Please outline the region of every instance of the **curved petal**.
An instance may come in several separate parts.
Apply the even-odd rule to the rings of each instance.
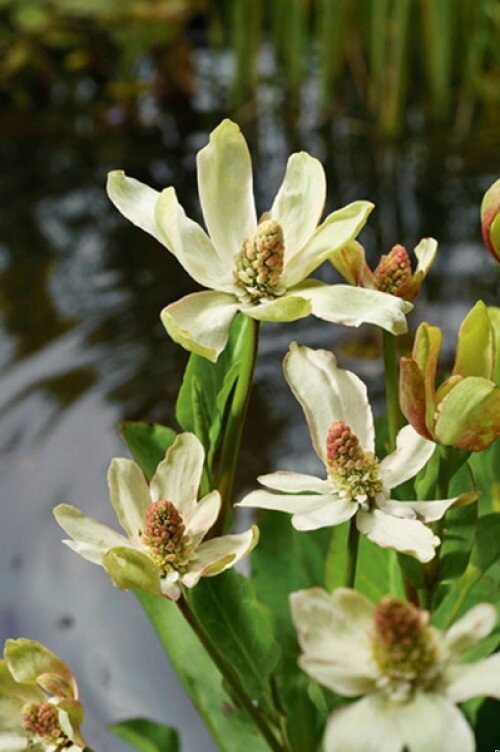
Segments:
[[[434,261],[437,251],[438,243],[433,237],[427,237],[420,240],[420,241],[414,249],[414,253],[417,259],[417,266],[414,274],[422,273],[424,277],[425,277]]]
[[[438,415],[435,425],[435,433],[439,441],[446,445],[452,445],[468,451],[480,451],[490,445],[500,434],[500,387],[495,386],[494,382],[480,377],[471,376],[464,379],[449,392],[440,403]]]
[[[464,377],[475,376],[492,380],[495,366],[495,335],[487,307],[480,299],[469,312],[462,322],[458,334],[455,361],[452,374]]]
[[[107,186],[107,192],[110,199],[123,216],[141,229],[149,233],[165,246],[166,240],[156,223],[155,216],[155,207],[160,193],[134,178],[128,178],[122,170],[116,170],[108,173]]]
[[[312,307],[312,313],[319,318],[335,323],[356,327],[365,323],[374,324],[396,335],[407,332],[406,314],[412,309],[412,304],[396,296],[370,289],[341,284],[329,285],[311,278],[289,290],[290,294],[299,295],[309,300]]]
[[[332,714],[328,723],[324,739],[324,752],[403,752],[404,742],[393,721],[392,705],[378,693],[373,693],[360,700],[337,710]]]
[[[328,480],[322,480],[313,476],[298,473],[290,471],[278,471],[274,473],[263,475],[258,477],[258,481],[263,485],[274,490],[287,493],[291,493],[310,492],[318,494],[327,494],[331,493],[331,485]]]
[[[276,196],[270,212],[271,217],[279,222],[284,232],[286,263],[300,250],[316,229],[324,209],[326,194],[326,178],[322,164],[315,158],[304,152],[298,152],[289,157],[283,182]]]
[[[312,310],[309,300],[298,295],[285,295],[272,300],[255,304],[240,304],[240,310],[247,315],[259,321],[288,322],[297,320],[308,316]]]
[[[390,489],[394,488],[415,476],[431,457],[435,449],[435,443],[419,435],[411,425],[407,425],[399,431],[396,440],[396,449],[379,463],[384,484]]]
[[[143,533],[147,510],[151,502],[147,482],[141,469],[134,461],[122,458],[114,458],[110,464],[108,472],[108,481],[111,502],[121,525],[131,539],[138,539]]]
[[[368,693],[376,689],[375,676],[367,676],[369,664],[361,661],[355,666],[351,664],[345,665],[342,657],[335,661],[324,658],[311,658],[307,656],[300,656],[298,660],[299,667],[319,684],[345,697],[354,697]]]
[[[157,595],[161,594],[160,578],[158,568],[145,552],[139,550],[123,547],[109,549],[102,557],[103,566],[115,585],[119,588],[125,590],[140,588]]]
[[[443,500],[415,501],[403,501],[389,500],[380,505],[380,508],[387,513],[399,517],[411,519],[418,519],[423,522],[427,523],[436,521],[441,519],[449,509],[466,505],[477,499],[477,493],[472,492],[470,493],[465,493],[453,498]]]
[[[121,534],[101,523],[91,518],[86,516],[78,509],[70,505],[61,504],[54,508],[53,513],[58,523],[67,534],[76,541],[85,544],[89,544],[98,548],[101,552],[105,552],[113,547],[129,545],[129,541]]]
[[[330,527],[338,525],[350,519],[356,514],[358,507],[357,503],[347,499],[339,498],[335,498],[326,505],[319,507],[304,514],[300,513],[296,514],[292,517],[292,524],[294,528],[300,531],[314,530],[325,527]]]
[[[256,526],[252,526],[252,528],[241,534],[228,535],[212,539],[201,543],[196,552],[196,558],[189,563],[189,569],[181,578],[184,585],[189,588],[194,587],[202,576],[214,576],[226,570],[247,555],[257,544],[260,532]]]
[[[196,352],[214,363],[227,343],[231,323],[238,310],[238,306],[235,297],[230,294],[219,292],[205,291],[188,295],[174,303],[165,307],[161,313],[161,320],[171,338],[190,352]]]
[[[366,262],[365,250],[361,244],[356,240],[352,240],[345,246],[336,250],[330,255],[329,260],[336,269],[346,280],[350,284],[367,288],[374,289],[373,274]]]
[[[371,211],[375,207],[372,203],[365,201],[356,201],[330,214],[316,230],[305,245],[288,260],[285,254],[285,264],[284,277],[289,288],[300,282],[322,263],[338,248],[343,247],[358,234],[366,222]]]
[[[451,701],[455,703],[463,702],[471,698],[481,696],[494,698],[500,700],[500,653],[497,653],[483,660],[468,664],[456,665],[449,668],[446,677],[449,683],[446,692]]]
[[[22,683],[35,684],[41,675],[50,674],[56,679],[60,680],[67,696],[75,696],[77,691],[76,685],[73,675],[67,665],[56,655],[39,642],[24,638],[8,639],[5,644],[4,656],[10,672],[15,681]]]
[[[320,459],[326,464],[326,441],[329,430],[334,420],[344,420],[358,438],[364,449],[374,451],[374,430],[372,413],[368,401],[366,386],[355,374],[337,366],[335,356],[326,350],[316,350],[292,343],[283,363],[285,377],[294,395],[301,405],[305,415],[314,448]]]
[[[23,700],[16,697],[0,694],[0,751],[5,750],[8,752],[16,750],[23,752],[28,749],[25,729],[21,721],[21,711],[24,704]],[[43,698],[38,698],[38,701],[43,700]]]
[[[497,618],[496,610],[493,605],[486,603],[476,605],[472,608],[449,628],[445,634],[444,639],[445,645],[451,660],[458,658],[464,653],[480,642],[492,632],[495,626]]]
[[[21,684],[15,681],[8,668],[6,660],[0,660],[0,697],[9,696],[13,698],[17,698],[23,705],[26,702],[37,702],[42,700],[46,697],[44,693],[37,685]],[[0,721],[4,720],[0,712]]]
[[[170,187],[161,192],[157,202],[155,213],[157,225],[163,232],[169,248],[193,279],[200,285],[214,289],[221,289],[226,284],[232,284],[232,268],[226,264],[220,259],[212,242],[201,227],[195,222],[187,217],[182,207],[179,203],[174,188]]]
[[[424,563],[431,560],[435,554],[435,549],[439,544],[439,538],[428,528],[422,523],[416,520],[396,517],[386,513],[378,508],[370,512],[358,511],[356,519],[358,530],[366,535],[371,541],[384,548],[391,548],[403,553],[411,554]]]
[[[299,643],[306,659],[313,659],[323,662],[325,666],[324,673],[331,664],[334,677],[341,668],[345,673],[351,668],[354,676],[375,679],[372,660],[371,633],[373,628],[374,606],[365,596],[351,589],[339,588],[332,595],[319,588],[312,588],[292,593],[289,598],[292,620],[296,629]],[[342,691],[331,686],[335,691]]]
[[[420,367],[415,360],[403,357],[400,360],[399,395],[399,400],[402,413],[420,435],[432,440],[432,435],[427,427],[426,390],[424,375]]]
[[[186,519],[186,533],[192,537],[194,546],[198,546],[198,542],[202,540],[216,521],[221,507],[221,498],[218,491],[214,490],[201,499],[194,508]]]
[[[199,439],[192,433],[186,432],[178,435],[174,442],[167,451],[164,460],[159,464],[150,484],[150,493],[153,501],[162,500],[172,501],[185,522],[195,508],[204,462],[204,449]]]
[[[442,752],[475,752],[474,736],[464,716],[453,704],[440,694],[418,693],[412,701],[394,706],[397,724],[409,752],[428,752],[433,749]]]
[[[62,543],[83,558],[90,562],[100,566],[102,565],[103,550],[92,544],[88,543],[83,543],[78,541],[63,539]]]
[[[210,143],[198,153],[197,158],[199,195],[205,223],[211,238],[225,266],[231,270],[235,254],[240,250],[243,240],[258,226],[253,196],[252,168],[250,154],[245,140],[238,126],[226,118],[210,135]]]
[[[256,490],[247,495],[238,503],[234,506],[241,507],[247,507],[267,509],[286,512],[293,514],[307,514],[325,506],[332,502],[337,502],[338,498],[335,494],[282,494],[274,493],[263,490]]]

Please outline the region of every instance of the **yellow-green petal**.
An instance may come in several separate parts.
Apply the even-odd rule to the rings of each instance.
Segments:
[[[448,394],[440,404],[435,425],[435,433],[438,441],[443,444],[450,445],[469,451],[480,451],[491,444],[500,434],[500,388],[496,387],[494,383],[486,379],[471,376],[464,379],[452,390]]]
[[[464,377],[475,376],[491,379],[493,375],[495,363],[495,342],[494,333],[487,307],[482,301],[478,301],[465,318],[460,327],[457,343],[456,357],[453,372]]]
[[[157,595],[161,595],[161,588],[159,570],[147,554],[135,549],[122,547],[110,549],[102,558],[103,566],[115,585],[122,590],[140,588]]]

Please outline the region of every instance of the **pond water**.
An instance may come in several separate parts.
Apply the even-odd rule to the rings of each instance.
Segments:
[[[194,93],[163,110],[148,93],[140,97],[134,118],[125,106],[105,104],[93,80],[83,77],[74,91],[58,83],[44,107],[27,112],[4,110],[0,118],[1,197],[0,201],[1,459],[0,637],[25,635],[42,641],[62,655],[76,672],[87,708],[87,733],[93,747],[101,751],[122,748],[105,730],[111,720],[140,715],[170,723],[181,731],[184,752],[209,752],[215,748],[169,667],[134,597],[112,589],[107,576],[60,545],[61,532],[51,517],[52,506],[69,501],[110,525],[115,519],[108,501],[105,474],[110,457],[126,453],[116,430],[120,419],[147,419],[173,424],[173,405],[188,354],[169,340],[157,317],[162,307],[196,288],[168,251],[123,219],[106,198],[104,187],[107,170],[118,168],[156,187],[174,184],[189,215],[201,217],[196,193],[195,154],[224,115],[230,56],[201,49],[196,53]],[[328,180],[328,211],[359,198],[371,199],[377,207],[361,237],[372,263],[398,241],[411,248],[426,234],[440,240],[439,256],[410,322],[413,328],[423,319],[444,328],[445,362],[452,356],[458,324],[479,295],[490,304],[498,301],[499,277],[480,239],[478,210],[482,193],[497,175],[495,133],[477,126],[463,143],[454,143],[446,129],[429,129],[419,112],[411,113],[412,133],[391,144],[378,139],[368,124],[348,113],[325,122],[318,119],[313,85],[305,91],[301,117],[290,121],[281,90],[269,78],[260,84],[255,100],[233,113],[248,139],[253,156],[258,210],[268,209],[281,179],[288,154],[305,148],[324,163]],[[302,415],[281,376],[281,361],[290,341],[334,349],[342,365],[354,369],[367,381],[378,411],[382,408],[381,360],[377,333],[370,329],[345,329],[312,318],[289,325],[264,324],[254,390],[244,437],[236,494],[252,488],[256,475],[283,467],[309,472],[316,467]],[[326,264],[317,275],[330,282],[339,278]]]

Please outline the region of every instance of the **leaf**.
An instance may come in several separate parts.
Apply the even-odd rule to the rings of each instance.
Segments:
[[[211,457],[219,444],[223,419],[227,402],[237,378],[241,362],[242,351],[248,324],[244,316],[238,315],[231,326],[228,343],[215,364],[205,358],[192,352],[190,356],[176,403],[176,418],[183,430],[193,431],[204,444]]]
[[[267,607],[257,599],[253,583],[232,569],[214,578],[207,578],[201,581],[192,592],[190,598],[192,607],[209,636],[239,676],[241,682],[252,699],[262,701],[269,695],[269,678],[279,659],[280,649],[275,637],[272,617]]]
[[[481,515],[488,514],[492,512],[500,512],[500,439],[497,439],[491,446],[481,452],[473,453],[470,458],[469,463],[474,476],[478,491],[480,492],[479,505]]]
[[[139,718],[122,721],[114,724],[110,727],[110,731],[127,742],[141,752],[180,752],[180,746],[178,734],[174,729],[165,725],[144,719]]]
[[[176,438],[176,432],[172,429],[159,424],[149,422],[121,421],[120,426],[120,432],[131,453],[142,469],[147,478],[151,479],[158,465],[164,458],[167,450]]]
[[[269,752],[269,748],[243,710],[237,708],[225,690],[222,677],[198,639],[187,624],[174,602],[137,590],[135,593],[156,631],[164,649],[182,683],[213,737],[222,752]]]

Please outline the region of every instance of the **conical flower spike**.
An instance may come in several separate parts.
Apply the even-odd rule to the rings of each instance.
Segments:
[[[495,312],[491,314],[483,302],[479,301],[463,321],[459,331],[455,362],[451,376],[436,389],[435,383],[441,340],[440,330],[425,323],[421,324],[416,333],[412,358],[401,358],[400,379],[400,403],[402,412],[418,433],[439,443],[470,451],[480,451],[493,442],[500,433],[500,388],[495,383],[496,355]]]
[[[500,264],[500,178],[485,192],[481,206],[481,225],[483,238],[486,245],[495,260]]]

